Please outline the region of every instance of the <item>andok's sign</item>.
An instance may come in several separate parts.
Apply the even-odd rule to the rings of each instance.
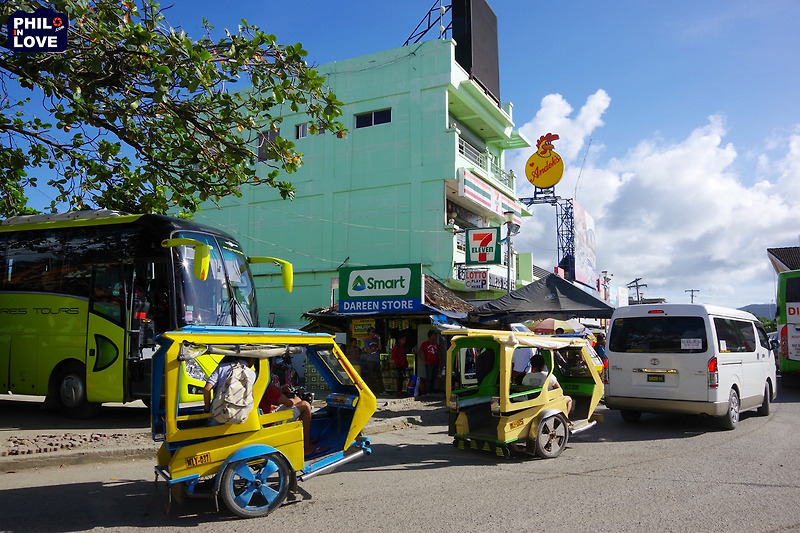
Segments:
[[[552,141],[560,139],[557,134],[547,133],[546,135],[542,135],[537,142],[537,151],[526,161],[525,173],[531,184],[540,189],[546,189],[554,186],[562,179],[564,168],[563,160],[553,149]]]
[[[500,231],[500,227],[488,227],[486,228],[470,228],[466,229],[466,243],[467,247],[466,264],[471,265],[481,264],[479,265],[497,264],[501,264],[500,246],[499,242]]]
[[[369,313],[417,312],[421,310],[423,287],[421,264],[397,265],[340,268],[340,285],[339,312],[356,314]]]

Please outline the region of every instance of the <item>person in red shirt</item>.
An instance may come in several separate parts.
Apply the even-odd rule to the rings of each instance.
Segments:
[[[439,365],[439,360],[440,348],[437,339],[438,334],[436,330],[429,330],[428,335],[428,340],[421,345],[420,350],[420,355],[424,362],[426,371],[425,390],[426,393],[433,393],[435,381]]]
[[[305,452],[306,456],[312,456],[317,454],[320,450],[313,447],[310,440],[311,422],[311,406],[307,401],[303,400],[296,396],[290,398],[284,395],[279,387],[272,382],[270,382],[258,406],[264,414],[279,410],[290,409],[293,411],[293,416],[289,421],[295,420],[299,418],[303,426],[304,442]]]
[[[399,335],[397,339],[391,355],[393,360],[397,379],[397,384],[398,396],[404,396],[406,395],[403,389],[403,385],[405,380],[405,373],[408,366],[408,361],[406,353],[406,337],[403,335]]]

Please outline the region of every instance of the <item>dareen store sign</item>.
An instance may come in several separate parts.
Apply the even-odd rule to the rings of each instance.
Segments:
[[[340,268],[340,285],[339,312],[347,314],[420,312],[424,290],[421,264],[356,267]]]

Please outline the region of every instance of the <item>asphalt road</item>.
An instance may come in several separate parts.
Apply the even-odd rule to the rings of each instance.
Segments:
[[[132,531],[144,528],[155,532],[176,530],[258,532],[266,530],[324,532],[361,531],[403,532],[544,530],[575,531],[742,531],[749,532],[800,531],[800,457],[798,453],[800,390],[781,390],[769,418],[746,413],[735,431],[722,431],[706,418],[643,415],[640,424],[626,424],[615,411],[605,411],[606,422],[574,438],[560,457],[550,460],[515,458],[505,461],[488,454],[454,449],[443,425],[422,422],[414,427],[373,436],[373,455],[301,484],[299,497],[262,519],[240,520],[224,511],[217,513],[211,500],[190,500],[166,513],[167,491],[165,483],[153,483],[152,461],[141,459],[0,473],[0,530],[12,532],[65,532],[95,530]]]

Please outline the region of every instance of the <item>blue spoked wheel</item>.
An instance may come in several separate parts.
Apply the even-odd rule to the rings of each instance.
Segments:
[[[290,465],[284,456],[279,453],[272,453],[266,455],[234,462],[228,465],[222,475],[221,486],[222,499],[231,512],[241,517],[247,518],[265,516],[282,504],[286,497],[289,489]]]

